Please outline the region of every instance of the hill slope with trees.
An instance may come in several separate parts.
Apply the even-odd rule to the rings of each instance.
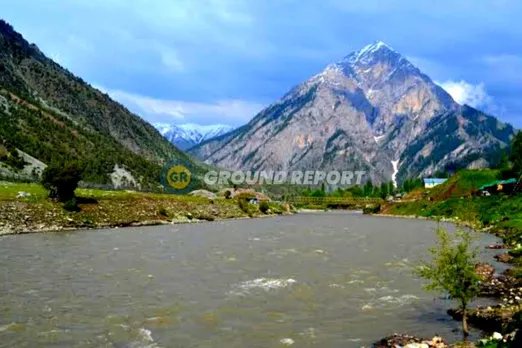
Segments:
[[[46,57],[35,44],[30,44],[5,21],[0,21],[0,161],[12,168],[23,167],[23,162],[17,158],[17,149],[46,164],[55,161],[77,160],[85,166],[85,180],[98,183],[109,183],[116,166],[130,172],[138,184],[145,186],[158,183],[161,166],[169,161],[179,159],[192,163],[191,159],[161,136],[154,127],[81,79]]]

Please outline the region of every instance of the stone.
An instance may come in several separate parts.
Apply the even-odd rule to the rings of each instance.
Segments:
[[[424,343],[412,343],[407,345],[403,347],[405,348],[430,348],[428,344]]]
[[[495,271],[495,268],[491,265],[487,263],[479,263],[475,265],[475,271],[482,279],[483,280],[491,280]]]
[[[494,249],[492,250],[504,249],[506,248],[504,244],[492,244],[488,246],[487,249]]]
[[[503,335],[497,332],[494,332],[492,336],[492,339],[498,340],[502,340],[503,339]]]
[[[503,253],[505,254],[500,254],[495,256],[495,259],[500,262],[507,263],[509,263],[513,258],[512,256],[507,253]]]

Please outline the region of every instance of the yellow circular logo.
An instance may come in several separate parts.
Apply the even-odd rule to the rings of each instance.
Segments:
[[[172,167],[167,171],[166,179],[169,186],[176,190],[182,190],[186,188],[190,184],[191,180],[191,173],[189,169],[182,165],[176,165]]]

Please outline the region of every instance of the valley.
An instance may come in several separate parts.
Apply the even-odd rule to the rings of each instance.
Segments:
[[[183,107],[216,112],[216,104],[181,103],[137,96],[137,102],[151,106],[157,118],[136,114],[48,57],[4,20],[0,20],[0,250],[6,271],[0,280],[0,346],[150,347],[189,346],[272,347],[289,346],[362,347],[386,336],[378,348],[419,344],[441,348],[424,340],[440,333],[449,345],[458,344],[462,337],[457,320],[467,316],[455,309],[457,298],[445,292],[434,297],[421,290],[425,280],[415,272],[435,240],[434,230],[442,225],[453,239],[460,228],[473,235],[479,255],[462,262],[477,291],[470,311],[471,341],[489,335],[485,347],[500,348],[494,340],[521,340],[522,328],[522,132],[490,113],[458,101],[407,57],[382,41],[376,41],[326,66],[323,70],[301,81],[240,127],[227,126],[225,117],[212,124],[200,125],[185,117]],[[295,172],[308,179],[304,182],[207,184],[204,174],[221,172],[230,179],[234,173],[269,171]],[[326,172],[365,172],[362,182],[352,185],[325,183]],[[207,92],[207,81],[185,87]],[[180,75],[190,72],[191,65],[175,64]],[[387,336],[397,330],[424,337]],[[170,69],[144,78],[148,80],[172,73]],[[422,180],[439,179],[440,185],[429,187]],[[250,108],[237,101],[241,113]]]

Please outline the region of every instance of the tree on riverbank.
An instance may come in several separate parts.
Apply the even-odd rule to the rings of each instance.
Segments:
[[[42,185],[50,191],[49,197],[58,199],[61,202],[68,202],[75,198],[75,191],[78,186],[79,181],[82,179],[82,171],[76,162],[63,163],[54,163],[45,168],[42,174]]]
[[[455,239],[451,238],[446,230],[439,228],[437,231],[437,245],[429,250],[434,258],[429,262],[424,262],[416,269],[416,274],[429,281],[426,286],[426,290],[448,293],[451,298],[458,301],[461,310],[463,314],[462,319],[462,325],[463,333],[465,337],[469,335],[469,331],[467,323],[467,313],[468,305],[478,296],[480,279],[475,270],[476,259],[478,250],[471,245],[473,239],[471,233],[460,230],[457,233]]]

